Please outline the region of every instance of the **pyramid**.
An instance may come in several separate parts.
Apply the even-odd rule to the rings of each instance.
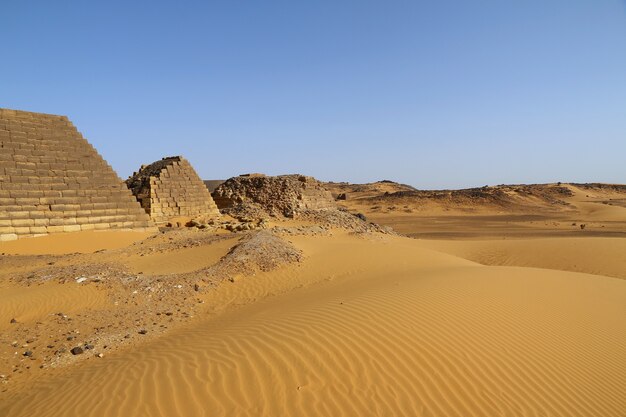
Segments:
[[[126,183],[151,219],[158,224],[163,224],[176,217],[197,218],[195,217],[212,218],[220,217],[220,213],[204,183],[188,161],[180,156],[164,158],[149,165],[143,167],[126,181]]]
[[[113,170],[65,116],[52,115],[5,109],[0,109],[0,240],[12,240],[19,237],[71,231],[113,229],[136,229],[140,230],[155,229],[153,224],[122,181]]]

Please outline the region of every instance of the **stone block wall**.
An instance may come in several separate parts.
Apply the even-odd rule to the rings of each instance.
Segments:
[[[0,109],[0,240],[11,240],[23,236],[84,230],[121,229],[149,229],[155,227],[125,185],[112,169],[65,116],[60,116],[4,109]]]
[[[151,219],[158,224],[163,224],[176,217],[197,218],[197,217],[214,218],[221,216],[219,211],[205,185],[188,161],[181,156],[164,158],[147,166],[142,166],[140,170],[128,179],[126,183]]]

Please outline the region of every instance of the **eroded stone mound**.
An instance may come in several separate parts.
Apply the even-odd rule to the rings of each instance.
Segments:
[[[236,276],[249,276],[259,271],[269,271],[288,264],[300,262],[302,259],[302,252],[292,244],[269,231],[262,231],[252,232],[244,236],[241,241],[230,250],[228,254],[221,259],[217,264],[209,268],[204,272],[208,276],[213,276],[222,279],[227,277],[230,279]]]
[[[188,161],[180,156],[164,158],[149,165],[143,167],[125,182],[145,210],[158,225],[164,223],[175,217],[204,218],[214,218],[219,217],[219,211],[205,185]]]
[[[234,177],[221,184],[213,193],[213,197],[218,207],[236,216],[249,216],[258,217],[264,214],[277,217],[283,216],[291,218],[303,210],[316,210],[335,209],[336,205],[330,192],[325,189],[321,183],[314,178],[296,174],[292,175],[268,176],[257,174]]]

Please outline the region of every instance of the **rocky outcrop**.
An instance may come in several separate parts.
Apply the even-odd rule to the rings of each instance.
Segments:
[[[311,177],[300,175],[267,176],[260,174],[249,174],[232,178],[217,187],[213,194],[213,198],[219,208],[235,214],[250,212],[256,217],[265,213],[271,216],[293,217],[299,212],[306,210],[317,210],[336,209],[336,204],[330,192],[325,189],[319,181]]]

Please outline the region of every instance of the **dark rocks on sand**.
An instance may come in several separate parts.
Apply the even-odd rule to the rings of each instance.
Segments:
[[[71,349],[71,353],[74,355],[78,355],[84,353],[84,349],[82,348],[83,347],[77,346]]]

